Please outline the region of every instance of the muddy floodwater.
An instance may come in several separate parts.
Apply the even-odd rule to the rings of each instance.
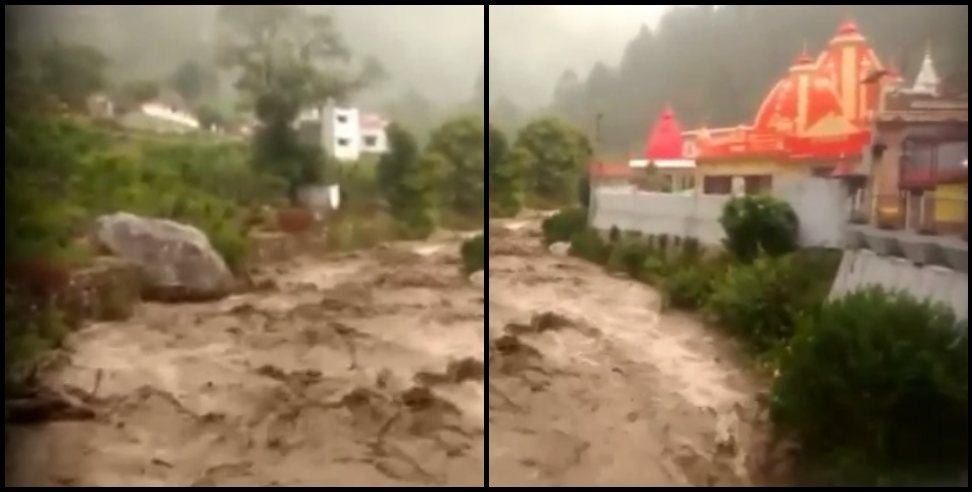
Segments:
[[[481,274],[468,278],[459,272],[459,237],[396,245],[321,259],[299,258],[262,270],[256,281],[263,289],[210,303],[176,305],[142,304],[128,321],[91,324],[72,334],[53,365],[39,375],[40,386],[77,403],[85,412],[12,428],[6,456],[6,485],[246,486],[377,485],[759,485],[776,472],[766,451],[765,412],[758,403],[767,386],[744,365],[735,347],[715,330],[688,316],[662,312],[658,294],[648,286],[609,274],[586,262],[549,252],[541,242],[538,219],[491,223],[488,294]]]
[[[490,226],[488,308],[489,315],[488,392],[489,486],[525,485],[618,486],[656,485],[745,485],[765,483],[771,471],[763,422],[766,416],[757,400],[764,385],[746,369],[735,347],[710,328],[685,315],[661,313],[659,294],[645,285],[605,273],[602,269],[577,259],[551,254],[541,243],[538,220],[496,222]]]
[[[481,486],[485,483],[484,288],[459,273],[458,238],[414,244],[404,244],[320,260],[298,259],[262,272],[264,290],[205,304],[171,305],[143,304],[128,321],[93,324],[71,335],[55,366],[40,376],[43,386],[76,399],[95,412],[90,418],[60,420],[13,428],[6,456],[6,485],[169,486],[445,485]]]

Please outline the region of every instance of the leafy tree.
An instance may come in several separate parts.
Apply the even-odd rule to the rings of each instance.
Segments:
[[[395,207],[399,202],[399,188],[408,169],[414,166],[419,156],[419,148],[413,136],[397,123],[393,123],[386,128],[388,143],[388,152],[382,155],[379,161],[377,171],[377,180],[380,190],[391,208]]]
[[[489,131],[489,151],[488,155],[489,175],[488,179],[490,215],[500,217],[513,216],[523,207],[525,171],[532,166],[530,154],[524,150],[519,148],[509,152],[506,139],[502,132],[490,124]]]
[[[433,132],[427,149],[444,157],[448,163],[448,169],[446,177],[447,192],[444,198],[446,202],[453,210],[468,216],[481,216],[484,210],[485,194],[484,178],[485,170],[485,128],[482,120],[475,116],[465,116],[450,120]]]
[[[119,99],[122,106],[134,107],[156,98],[160,95],[161,89],[160,85],[157,81],[149,80],[138,80],[124,84],[119,90]]]
[[[204,67],[201,63],[191,60],[187,60],[178,66],[171,77],[170,83],[177,93],[186,100],[191,102],[195,102],[208,92],[212,91],[216,84],[215,75]]]
[[[532,157],[533,165],[529,171],[528,186],[531,192],[541,198],[562,203],[572,203],[576,198],[577,187],[591,153],[591,149],[586,137],[559,119],[544,118],[532,122],[522,129],[517,138],[516,147],[525,151]]]
[[[214,126],[219,127],[223,127],[227,122],[227,118],[222,111],[211,105],[201,105],[197,110],[197,115],[201,125],[205,128],[210,128]]]
[[[39,54],[40,83],[44,89],[54,95],[62,102],[74,110],[85,110],[87,97],[105,88],[107,84],[105,72],[109,64],[108,58],[98,50],[89,46],[78,44],[69,44],[56,41],[43,49]]]
[[[437,208],[441,201],[440,192],[444,175],[449,164],[443,156],[432,153],[427,153],[420,156],[414,137],[397,124],[393,124],[388,128],[389,152],[380,159],[378,167],[378,179],[379,187],[386,198],[392,214],[399,222],[404,225],[409,236],[424,237],[431,233],[437,222]]]
[[[332,17],[326,14],[310,14],[298,6],[280,5],[226,5],[219,10],[220,42],[220,60],[225,68],[235,70],[238,75],[236,86],[254,110],[262,125],[255,140],[255,164],[261,169],[275,173],[287,181],[290,198],[296,200],[298,188],[320,178],[323,173],[320,149],[311,149],[301,143],[292,124],[302,109],[333,99],[340,102],[384,75],[379,64],[368,59],[357,73],[350,66],[351,56],[339,33]]]

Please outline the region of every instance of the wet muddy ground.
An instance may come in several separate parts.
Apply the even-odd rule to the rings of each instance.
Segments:
[[[93,324],[71,335],[55,366],[41,375],[42,386],[85,409],[85,413],[12,429],[6,457],[6,485],[175,486],[202,485],[458,485],[483,486],[484,479],[484,294],[482,288],[460,274],[457,239],[414,244],[404,244],[320,260],[298,259],[262,272],[264,290],[205,304],[175,305],[143,304],[128,321]]]
[[[647,286],[623,278],[610,276],[598,267],[573,258],[554,255],[542,246],[537,220],[497,222],[491,225],[488,304],[489,484],[493,486],[520,485],[622,486],[653,485],[744,485],[764,483],[771,474],[763,423],[767,417],[757,402],[763,384],[748,371],[732,344],[690,316],[661,313],[659,295]]]

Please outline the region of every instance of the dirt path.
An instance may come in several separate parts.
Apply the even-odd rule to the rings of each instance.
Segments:
[[[268,273],[276,285],[268,291],[237,296],[217,303],[173,306],[145,304],[129,322],[94,324],[71,336],[59,366],[43,376],[44,384],[76,397],[95,411],[94,419],[52,422],[13,429],[6,459],[6,485],[173,486],[202,485],[484,485],[484,302],[482,289],[460,275],[456,240],[388,248],[324,261],[297,260]]]
[[[659,314],[659,295],[644,285],[605,274],[601,269],[576,259],[552,255],[542,247],[537,221],[493,223],[490,230],[489,315],[489,484],[493,486],[518,485],[737,485],[761,483],[765,468],[765,438],[756,400],[761,385],[740,366],[729,343],[687,316]]]

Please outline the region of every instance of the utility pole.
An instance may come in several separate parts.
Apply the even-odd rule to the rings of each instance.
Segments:
[[[588,176],[589,195],[588,212],[588,225],[593,227],[593,220],[595,215],[596,205],[596,192],[594,170],[595,168],[589,165],[587,170]],[[599,112],[595,115],[594,138],[594,157],[595,165],[597,165],[598,158],[601,154],[602,147],[601,142],[601,123],[604,117],[603,113]]]

